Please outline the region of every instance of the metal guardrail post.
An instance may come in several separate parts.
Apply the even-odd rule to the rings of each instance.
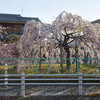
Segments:
[[[21,75],[21,94],[24,98],[25,96],[25,74],[23,72]]]
[[[80,95],[84,94],[82,92],[82,73],[79,73],[79,95]]]

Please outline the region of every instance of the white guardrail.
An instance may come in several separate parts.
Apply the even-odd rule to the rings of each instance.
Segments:
[[[82,85],[100,85],[100,83],[85,83],[85,82],[83,83],[84,80],[100,80],[100,78],[83,78],[83,76],[100,76],[100,74],[81,74],[83,73],[75,74],[27,74],[21,73],[23,74],[7,74],[5,77],[5,74],[0,74],[0,78],[2,76],[6,78],[0,79],[0,85],[6,85],[4,86],[13,85],[21,85],[21,94],[24,98],[25,94],[25,85],[36,85],[40,86],[38,85],[45,86],[51,86],[49,85],[53,86],[56,86],[61,85],[59,86],[66,85],[78,85],[79,87],[79,95],[83,95],[82,90]],[[66,83],[68,82],[64,83],[36,83],[36,81],[43,81],[47,80],[49,81],[47,82],[52,81],[63,81],[70,80],[74,81],[76,80],[79,82],[75,83],[76,82],[70,83]],[[58,77],[58,76],[62,77],[62,78],[39,78],[37,77],[42,77],[40,76],[44,76],[48,77],[46,76],[50,77],[48,76]],[[12,77],[16,76],[16,77],[20,76],[22,78],[18,79],[9,79],[12,75]],[[19,83],[9,83],[9,81],[22,81]],[[63,78],[63,77],[68,77],[66,76],[70,77],[68,76],[78,76],[75,78]],[[36,77],[32,79],[28,78],[25,79],[26,76]],[[27,81],[27,82],[30,81],[35,81],[35,84],[34,82],[28,83],[24,82]],[[1,81],[4,81],[4,83],[1,83]]]

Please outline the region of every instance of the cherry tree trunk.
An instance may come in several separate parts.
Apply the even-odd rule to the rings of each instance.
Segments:
[[[66,59],[67,57],[66,63],[67,61],[67,68],[70,69],[70,64],[71,66],[70,59],[70,51],[68,47],[67,51],[67,55]]]
[[[39,70],[41,70],[41,57],[39,60]]]
[[[76,72],[78,68],[77,64],[78,62],[77,63],[78,53],[78,49],[77,44],[77,40],[75,40],[75,55],[76,61],[75,59],[76,63]]]
[[[70,48],[67,44],[65,47],[64,45],[64,48],[67,54],[66,57],[66,65],[67,63],[66,68],[69,69],[70,69],[70,64],[71,66],[70,59]]]
[[[75,54],[76,62],[76,72],[78,68],[77,64],[78,62],[77,63],[78,53],[78,48],[76,46],[75,50]]]
[[[62,57],[63,59],[62,50],[62,46],[60,46],[60,60],[61,72],[63,72],[63,60]]]
[[[41,70],[41,48],[40,46],[40,50],[39,57],[40,55],[39,64],[39,70]]]

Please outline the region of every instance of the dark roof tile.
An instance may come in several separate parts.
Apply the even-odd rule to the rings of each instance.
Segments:
[[[21,15],[17,14],[0,14],[0,21],[9,21],[14,22],[12,21],[17,22],[15,21],[20,22],[26,22],[26,21],[34,19],[36,21],[41,21],[37,18],[32,17],[34,18],[31,17],[22,17]]]

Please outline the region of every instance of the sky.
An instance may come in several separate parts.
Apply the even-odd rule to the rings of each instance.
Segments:
[[[38,17],[42,22],[46,23],[50,23],[55,20],[55,19],[58,15],[60,13],[63,11],[69,12],[73,14],[76,14],[89,21],[93,21],[99,19],[100,19],[100,0],[0,0],[0,13],[15,14],[19,14],[24,17]]]

